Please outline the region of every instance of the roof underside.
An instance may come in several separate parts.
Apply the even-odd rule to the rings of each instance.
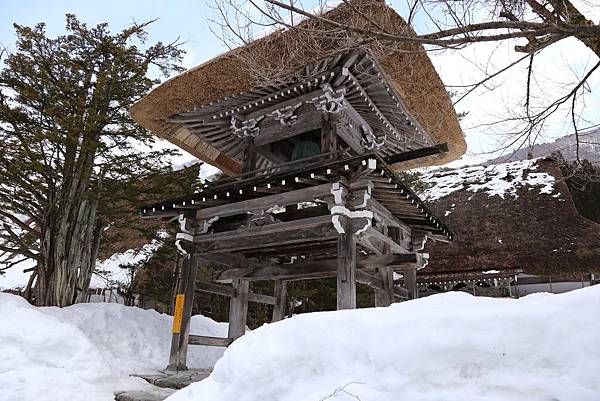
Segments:
[[[271,85],[226,97],[206,105],[173,115],[166,121],[181,124],[192,133],[241,164],[245,146],[244,138],[235,134],[235,120],[251,115],[269,119],[268,110],[272,110],[275,105],[291,103],[291,107],[298,107],[323,94],[323,87],[330,86],[335,92],[342,91],[344,95],[344,101],[351,105],[371,128],[378,144],[382,144],[375,152],[382,157],[431,145],[435,143],[429,134],[410,113],[386,75],[369,52],[363,49],[359,49],[338,54],[308,65]],[[271,161],[259,154],[256,168],[264,168],[274,165]],[[260,110],[267,110],[262,115]]]
[[[394,215],[412,229],[426,231],[431,238],[448,241],[453,239],[454,235],[450,229],[434,216],[417,195],[404,184],[388,164],[375,154],[368,154],[359,156],[342,158],[334,154],[332,160],[315,162],[308,164],[304,161],[299,161],[297,169],[292,166],[269,168],[246,175],[222,179],[211,184],[201,191],[189,196],[146,206],[141,209],[142,218],[171,218],[187,211],[238,202],[271,194],[299,189],[334,181],[344,175],[354,173],[365,166],[369,159],[376,159],[377,168],[363,178],[373,181],[372,196]],[[268,193],[260,193],[261,188],[268,189]]]

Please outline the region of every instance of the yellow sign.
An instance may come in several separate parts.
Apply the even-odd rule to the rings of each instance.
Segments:
[[[173,333],[178,334],[181,332],[181,328],[183,313],[184,306],[185,294],[177,294],[176,296],[174,312],[172,331]]]

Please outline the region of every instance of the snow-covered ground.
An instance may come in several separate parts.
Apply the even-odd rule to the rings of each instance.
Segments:
[[[147,390],[152,387],[142,379],[128,376],[134,373],[143,373],[165,368],[168,359],[170,340],[171,317],[152,311],[108,303],[81,304],[65,308],[37,308],[30,305],[22,298],[0,292],[0,401],[113,401],[115,391],[130,390]],[[222,354],[222,348],[190,347],[189,364],[194,367],[211,367]],[[192,320],[192,334],[226,337],[227,325],[196,315]]]
[[[382,401],[386,400],[445,401],[467,400],[472,401],[600,401],[600,348],[598,344],[600,329],[600,285],[559,295],[535,294],[517,300],[476,297],[460,292],[442,294],[381,308],[305,314],[254,330],[232,344],[217,363],[211,377],[173,394],[167,401],[318,401],[328,399],[339,401]]]
[[[254,330],[232,344],[217,363],[211,377],[172,395],[167,401],[317,401],[328,399],[343,401],[370,400],[453,401],[457,400],[482,401],[596,401],[600,399],[600,349],[597,342],[600,329],[600,285],[559,295],[535,294],[517,300],[476,297],[461,292],[447,293],[381,308],[305,314]],[[171,317],[154,312],[115,304],[83,304],[61,309],[33,307],[17,296],[0,293],[0,401],[112,401],[114,390],[149,390],[150,386],[142,380],[127,375],[163,368],[167,360]],[[210,367],[221,355],[220,348],[190,347],[189,366]],[[198,316],[193,319],[193,334],[225,336],[226,326]]]

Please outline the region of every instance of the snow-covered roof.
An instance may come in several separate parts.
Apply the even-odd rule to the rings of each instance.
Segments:
[[[450,170],[438,169],[423,175],[422,180],[431,186],[419,195],[426,201],[433,201],[447,196],[457,191],[463,190],[474,193],[485,192],[488,196],[513,197],[518,197],[518,190],[522,188],[537,189],[540,193],[549,194],[554,194],[555,177],[545,171],[538,171],[538,159],[534,159],[487,166],[473,166]]]
[[[600,225],[582,216],[576,207],[567,184],[557,163],[549,158],[505,163],[487,167],[477,166],[451,170],[440,170],[427,172],[421,179],[432,185],[420,194],[427,201],[432,211],[457,233],[455,243],[439,245],[428,241],[425,250],[431,254],[430,262],[422,274],[433,274],[465,272],[499,271],[521,269],[526,273],[578,278],[583,274],[600,271]]]

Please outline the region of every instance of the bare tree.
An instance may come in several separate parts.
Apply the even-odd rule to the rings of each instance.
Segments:
[[[422,51],[421,44],[428,51],[460,52],[473,45],[487,43],[491,44],[514,43],[514,52],[523,54],[500,68],[485,71],[485,76],[476,82],[448,88],[453,91],[462,90],[454,99],[455,105],[490,84],[500,76],[508,77],[517,65],[525,65],[526,83],[523,88],[521,107],[517,110],[513,108],[488,126],[502,124],[502,138],[496,150],[504,152],[535,144],[547,128],[549,118],[566,109],[578,142],[581,125],[592,126],[598,122],[585,120],[579,112],[590,89],[588,85],[590,78],[600,68],[600,27],[584,15],[571,0],[407,0],[406,27],[380,25],[369,13],[369,4],[378,3],[378,0],[341,0],[355,13],[351,19],[331,19],[326,1],[319,0],[316,8],[308,10],[297,0],[214,0],[213,5],[219,17],[212,21],[215,32],[230,49],[247,44],[265,31],[296,30],[295,41],[287,43],[286,55],[293,54],[295,49],[311,48],[314,55],[320,54],[324,57],[345,47],[367,46],[375,51]],[[575,74],[573,81],[552,93],[540,94],[536,88],[535,63],[540,53],[569,38],[575,39],[587,46],[594,61],[583,73]],[[270,70],[259,52],[260,46],[254,51],[236,52],[259,83],[265,83],[278,78],[282,64]],[[598,7],[585,0],[579,0],[582,7]],[[425,26],[435,27],[428,32],[420,33],[418,28]],[[291,66],[298,61],[292,57],[287,57]]]

